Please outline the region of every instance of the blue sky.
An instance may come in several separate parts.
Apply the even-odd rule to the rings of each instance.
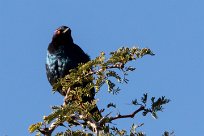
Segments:
[[[128,104],[133,98],[140,98],[145,91],[151,96],[165,96],[171,99],[170,103],[166,105],[163,113],[159,113],[159,119],[155,120],[150,116],[143,118],[139,115],[132,120],[123,120],[117,123],[120,128],[128,128],[127,126],[132,123],[146,123],[140,130],[144,130],[149,136],[158,136],[165,130],[174,130],[176,135],[181,136],[201,136],[204,132],[204,108],[202,102],[204,94],[204,87],[203,83],[204,79],[204,58],[202,54],[204,50],[204,2],[201,0],[156,0],[152,1],[144,0],[132,0],[128,1],[118,0],[104,0],[100,2],[91,0],[84,1],[74,0],[76,1],[66,0],[57,1],[43,0],[20,0],[16,1],[6,0],[0,0],[0,76],[0,85],[1,89],[0,102],[1,109],[0,116],[0,136],[25,136],[30,135],[27,130],[28,126],[41,120],[43,115],[47,115],[51,112],[50,107],[62,103],[62,98],[57,94],[53,95],[45,73],[45,59],[47,46],[51,39],[53,33],[56,28],[61,25],[66,25],[71,28],[74,41],[78,45],[94,59],[102,50],[107,53],[115,50],[122,46],[126,46],[130,47],[135,46],[151,48],[156,55],[154,57],[148,56],[130,64],[137,67],[137,70],[129,75],[130,81],[128,85],[121,85],[122,91],[120,95],[112,98],[105,93],[99,94],[99,106],[102,108],[109,100],[119,101],[120,105],[118,109],[123,113],[127,113],[133,110]]]

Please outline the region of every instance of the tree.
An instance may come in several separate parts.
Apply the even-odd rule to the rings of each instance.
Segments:
[[[28,128],[30,133],[37,132],[36,135],[38,136],[43,135],[47,136],[51,136],[55,129],[61,126],[66,127],[66,131],[57,133],[56,136],[80,136],[105,135],[109,136],[116,135],[124,136],[128,134],[128,135],[133,136],[142,136],[146,135],[142,132],[137,132],[136,129],[144,124],[137,125],[133,124],[129,133],[125,130],[120,130],[111,122],[124,118],[134,118],[137,114],[141,112],[144,117],[149,113],[155,118],[157,118],[157,112],[163,110],[163,105],[167,104],[170,100],[165,98],[164,96],[158,98],[152,97],[149,100],[148,94],[144,93],[140,100],[136,99],[131,101],[132,105],[135,106],[135,110],[132,113],[125,115],[119,113],[113,116],[111,112],[102,116],[98,114],[94,115],[90,114],[91,109],[93,109],[97,103],[97,99],[91,102],[83,102],[81,96],[90,96],[90,89],[94,87],[96,89],[96,93],[102,93],[102,86],[107,85],[109,93],[114,95],[119,93],[120,89],[115,82],[122,83],[128,83],[127,74],[135,70],[135,68],[131,66],[128,66],[128,62],[141,58],[146,55],[154,55],[150,49],[146,48],[141,49],[136,47],[128,48],[123,47],[115,51],[110,53],[108,60],[104,52],[103,52],[96,58],[84,64],[81,64],[75,69],[70,70],[70,74],[61,79],[58,80],[53,89],[54,90],[59,87],[62,87],[63,90],[67,92],[64,98],[64,104],[59,106],[53,106],[51,114],[43,117],[43,121],[32,125]],[[102,115],[106,109],[111,108],[116,108],[116,104],[110,102],[104,109],[100,110],[100,112]],[[164,132],[164,136],[172,135],[168,132]],[[84,87],[83,82],[89,83]]]

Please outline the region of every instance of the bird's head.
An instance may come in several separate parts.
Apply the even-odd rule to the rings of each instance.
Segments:
[[[52,41],[58,43],[59,44],[70,43],[71,42],[72,44],[73,40],[71,34],[71,29],[69,27],[65,26],[60,26],[60,27],[56,29],[53,36]]]

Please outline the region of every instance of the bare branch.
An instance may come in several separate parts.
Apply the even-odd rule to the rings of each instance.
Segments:
[[[56,121],[52,123],[49,128],[46,127],[42,129],[37,129],[45,136],[51,136],[53,131],[59,126],[62,124],[57,121]]]
[[[136,110],[131,114],[124,115],[120,115],[120,114],[115,117],[111,117],[109,121],[111,122],[111,121],[123,118],[134,118],[135,115],[141,111],[142,111],[146,108],[143,106],[140,107],[140,108]]]

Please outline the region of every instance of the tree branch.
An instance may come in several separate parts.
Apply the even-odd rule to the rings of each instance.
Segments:
[[[62,123],[58,123],[58,121],[56,121],[52,123],[49,128],[46,127],[42,129],[37,129],[45,136],[51,136],[53,131]]]
[[[140,108],[136,110],[131,114],[125,115],[120,115],[119,113],[119,115],[115,117],[112,117],[108,120],[111,122],[111,121],[123,118],[134,118],[135,115],[141,111],[142,111],[146,108],[143,106],[140,107]]]

